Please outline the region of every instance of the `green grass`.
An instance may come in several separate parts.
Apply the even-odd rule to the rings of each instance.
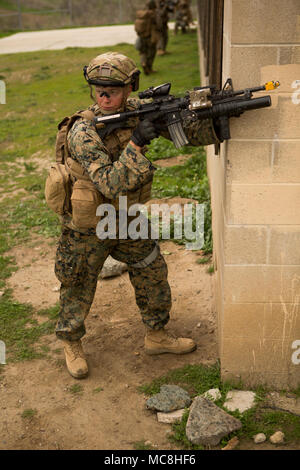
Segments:
[[[68,391],[72,394],[77,395],[81,395],[83,393],[83,389],[84,390],[82,385],[80,384],[74,384],[68,388]]]
[[[37,410],[35,409],[25,409],[22,413],[21,417],[24,419],[30,419],[37,415]]]
[[[0,324],[1,340],[5,342],[7,358],[7,362],[13,361],[28,360],[47,357],[48,351],[41,347],[36,347],[35,343],[44,335],[48,335],[53,333],[58,313],[58,305],[48,310],[43,310],[37,313],[30,304],[24,304],[14,301],[11,291],[7,289],[2,296],[0,302]],[[46,316],[45,321],[40,324],[34,318],[35,313]]]

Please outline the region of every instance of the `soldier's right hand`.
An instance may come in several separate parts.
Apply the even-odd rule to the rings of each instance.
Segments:
[[[147,119],[144,120],[139,122],[138,126],[137,127],[134,131],[132,135],[131,139],[137,146],[142,147],[146,145],[150,144],[151,140],[159,136],[158,130],[155,128],[154,123]]]

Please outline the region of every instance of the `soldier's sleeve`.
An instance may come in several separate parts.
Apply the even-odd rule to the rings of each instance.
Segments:
[[[206,119],[193,122],[187,125],[183,122],[183,129],[186,136],[189,142],[189,145],[195,146],[206,145],[214,144],[219,142],[212,119]],[[167,129],[162,126],[160,131],[160,135],[170,140],[171,140],[170,134]]]
[[[71,156],[83,166],[92,181],[100,192],[107,198],[112,199],[125,192],[136,189],[149,180],[155,169],[149,160],[141,153],[136,150],[132,145],[128,144],[122,153],[118,161],[112,162],[104,145],[91,122],[86,120],[78,120],[74,124],[68,134],[68,145]]]
[[[212,119],[203,119],[190,123],[187,127],[183,122],[183,128],[188,140],[189,140],[190,145],[197,146],[202,145],[206,145],[215,144],[220,142],[217,136],[213,121]]]

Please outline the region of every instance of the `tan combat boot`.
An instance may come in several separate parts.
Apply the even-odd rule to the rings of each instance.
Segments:
[[[166,52],[164,50],[160,49],[157,50],[157,55],[160,56],[162,56],[166,54]]]
[[[186,338],[176,338],[169,334],[165,329],[156,330],[152,330],[148,329],[145,338],[145,350],[146,354],[152,355],[165,353],[182,354],[188,353],[194,351],[197,347],[196,343],[192,339]]]
[[[71,376],[78,379],[86,377],[88,373],[88,368],[84,353],[81,342],[81,340],[77,341],[71,341],[63,340],[67,368]]]

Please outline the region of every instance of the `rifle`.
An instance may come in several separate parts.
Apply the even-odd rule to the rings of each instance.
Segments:
[[[234,91],[232,81],[229,77],[221,91],[215,86],[196,87],[191,91],[186,92],[184,97],[176,97],[169,94],[172,83],[167,83],[150,88],[137,94],[140,99],[151,99],[151,101],[139,104],[136,110],[93,118],[98,134],[103,138],[115,129],[120,128],[120,123],[125,123],[129,118],[137,117],[142,120],[147,118],[155,122],[162,128],[167,128],[175,147],[179,148],[189,143],[182,126],[183,123],[188,124],[194,121],[211,118],[217,127],[219,139],[222,143],[225,139],[230,139],[229,117],[238,117],[246,111],[272,106],[270,95],[256,98],[252,97],[254,92],[276,89],[280,84],[279,82],[271,81],[261,86]]]

